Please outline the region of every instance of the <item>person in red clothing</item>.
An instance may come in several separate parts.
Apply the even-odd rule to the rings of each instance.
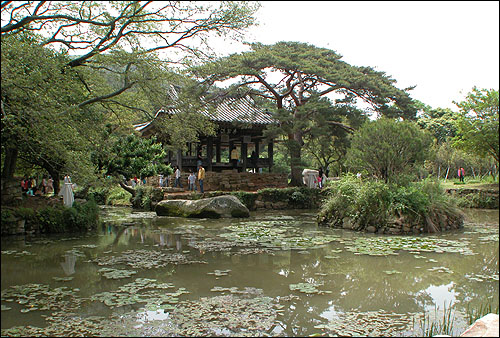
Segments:
[[[460,167],[457,172],[460,182],[464,182],[465,171],[463,167]]]

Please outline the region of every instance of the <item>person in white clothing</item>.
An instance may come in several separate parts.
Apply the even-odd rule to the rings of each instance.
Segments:
[[[60,196],[63,196],[63,202],[65,206],[70,207],[71,207],[74,201],[73,186],[69,174],[67,174],[64,178],[64,183],[60,192],[59,193]]]
[[[177,165],[175,173],[175,180],[174,187],[180,186],[178,187],[182,188],[182,183],[180,177],[181,179],[181,172],[179,167]]]

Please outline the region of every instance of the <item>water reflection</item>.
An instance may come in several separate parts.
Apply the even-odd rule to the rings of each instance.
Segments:
[[[60,264],[64,271],[64,272],[67,276],[71,275],[75,273],[75,267],[76,261],[77,259],[75,254],[73,253],[66,253],[64,256],[64,262],[61,262]]]
[[[357,254],[346,249],[354,240],[373,236],[335,229],[318,228],[314,222],[314,213],[289,211],[286,215],[275,212],[254,213],[250,219],[195,220],[170,217],[155,217],[149,213],[131,213],[129,209],[106,208],[105,220],[98,234],[79,236],[45,236],[15,240],[2,240],[2,291],[12,286],[33,283],[43,283],[55,288],[63,286],[79,289],[81,297],[90,297],[96,293],[111,292],[138,278],[147,278],[187,289],[191,293],[180,296],[180,301],[197,301],[203,297],[213,297],[217,295],[213,288],[237,288],[236,296],[243,297],[241,290],[253,288],[284,306],[283,312],[274,328],[267,333],[274,335],[301,336],[322,333],[316,326],[338,320],[347,314],[383,311],[404,314],[418,313],[453,303],[457,312],[465,313],[467,306],[478,306],[488,302],[498,307],[499,246],[498,241],[498,212],[485,213],[474,210],[467,213],[467,222],[463,231],[433,236],[464,243],[473,254],[464,254],[457,252],[412,252],[408,250],[398,250],[397,255],[373,256]],[[258,241],[249,246],[241,244],[224,247],[227,238],[218,235],[229,232],[229,226],[271,222],[276,220],[283,222],[267,228],[283,230],[279,236],[296,233],[305,237],[335,235],[341,240],[303,250],[271,249]],[[144,304],[139,303],[111,309],[99,302],[89,302],[81,306],[81,315],[97,315],[106,317],[139,310],[139,315],[134,317],[139,323],[155,320],[167,321],[168,311],[141,309]],[[179,259],[166,266],[136,267],[127,264],[127,257],[140,252],[151,252],[160,257],[176,254]],[[105,267],[137,271],[135,276],[121,279],[107,279],[98,271],[103,267],[97,263],[97,258],[121,258],[120,264]],[[18,308],[2,312],[2,329],[17,325],[29,325],[30,321],[44,321],[37,310],[20,318]],[[306,293],[290,290],[290,284],[309,283],[315,286],[320,293]],[[73,276],[72,281],[55,281],[52,277],[61,275],[61,267],[66,276]],[[180,264],[184,260],[197,263]]]

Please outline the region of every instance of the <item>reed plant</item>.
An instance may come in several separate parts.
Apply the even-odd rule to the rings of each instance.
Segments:
[[[414,324],[414,330],[415,336],[420,337],[433,337],[439,335],[446,335],[453,336],[453,327],[455,319],[453,315],[454,309],[451,301],[448,307],[447,307],[445,302],[443,307],[442,318],[439,309],[439,307],[435,307],[434,314],[425,311],[419,321],[418,329],[415,329],[415,321]]]
[[[495,308],[491,303],[492,302],[488,302],[486,303],[482,303],[478,306],[474,307],[471,307],[469,303],[467,306],[466,312],[466,316],[469,325],[473,324],[476,320],[490,313],[494,313],[499,314],[499,308],[498,303]]]

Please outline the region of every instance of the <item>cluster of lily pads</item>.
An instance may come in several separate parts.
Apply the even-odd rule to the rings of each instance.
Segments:
[[[328,294],[333,292],[331,291],[320,290],[316,287],[320,286],[316,284],[304,282],[305,283],[290,284],[288,288],[292,291],[297,291],[308,294]]]
[[[67,287],[59,287],[51,289],[49,285],[30,283],[31,284],[18,285],[2,290],[1,295],[1,300],[7,302],[14,302],[24,306],[19,312],[24,313],[38,310],[42,311],[49,310],[69,309],[74,310],[78,309],[81,299],[75,295],[80,290],[76,288],[72,289]],[[2,308],[2,310],[9,310],[6,308]]]
[[[340,314],[338,318],[333,319],[326,324],[320,324],[315,326],[316,329],[321,329],[327,336],[358,336],[383,337],[400,336],[402,332],[412,329],[415,321],[415,314],[400,314],[381,310],[379,311],[357,312],[347,312]]]
[[[346,250],[358,255],[382,256],[393,255],[398,255],[400,251],[407,251],[413,253],[427,252],[442,253],[446,252],[451,253],[459,253],[465,255],[475,255],[468,246],[469,242],[465,240],[451,240],[435,237],[415,237],[395,236],[385,237],[359,237],[349,241],[342,240],[338,241],[345,243]]]
[[[123,264],[139,269],[144,269],[159,268],[167,266],[169,264],[189,264],[198,263],[205,264],[207,262],[189,258],[189,256],[184,253],[178,253],[170,252],[167,250],[151,250],[140,249],[136,250],[129,250],[125,251],[119,256],[108,256],[98,257],[92,261],[95,262],[99,265],[108,265],[113,266]]]
[[[113,308],[140,303],[146,303],[145,307],[147,310],[168,309],[172,309],[174,304],[178,303],[178,297],[189,292],[183,288],[178,288],[177,291],[171,292],[167,292],[164,290],[176,288],[175,286],[169,283],[159,283],[154,279],[138,278],[134,281],[121,286],[118,290],[104,292],[96,294],[90,297],[90,301],[99,301],[111,308]]]
[[[283,221],[267,221],[254,223],[250,222],[229,226],[225,228],[228,232],[217,235],[228,240],[239,246],[261,246],[276,250],[288,250],[293,249],[298,250],[302,250],[319,248],[331,242],[339,239],[338,235],[323,235],[315,234],[312,236],[306,236],[296,227],[284,225]]]

